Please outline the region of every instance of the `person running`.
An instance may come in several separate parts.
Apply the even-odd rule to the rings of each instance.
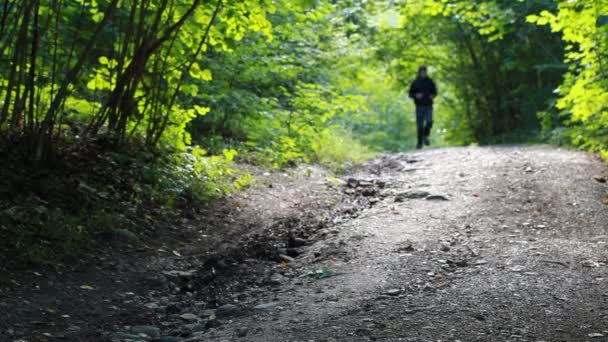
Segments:
[[[421,149],[425,145],[430,145],[429,137],[430,135],[433,123],[433,103],[434,99],[437,95],[437,88],[433,80],[428,75],[426,66],[423,65],[419,67],[417,77],[412,83],[409,90],[409,97],[414,100],[416,107],[416,112],[417,134],[418,140],[416,148]]]

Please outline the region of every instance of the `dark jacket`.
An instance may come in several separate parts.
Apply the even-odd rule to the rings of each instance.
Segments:
[[[414,99],[416,106],[429,106],[433,105],[433,99],[437,94],[437,89],[435,84],[433,80],[429,77],[423,78],[417,77],[412,83],[409,90],[409,97]],[[416,98],[416,93],[422,93],[423,97],[420,99]]]

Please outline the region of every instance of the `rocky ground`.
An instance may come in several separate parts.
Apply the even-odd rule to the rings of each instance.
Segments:
[[[158,239],[130,246],[61,274],[40,270],[0,288],[0,341],[19,341],[479,341],[608,341],[608,206],[605,164],[588,154],[542,147],[471,148],[430,149],[419,153],[387,155],[355,169],[341,181],[316,168],[302,168],[290,174],[265,174],[253,190],[191,215]]]

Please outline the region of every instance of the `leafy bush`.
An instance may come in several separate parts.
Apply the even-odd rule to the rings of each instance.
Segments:
[[[143,152],[139,154],[136,160],[135,170],[138,181],[135,185],[134,193],[136,202],[144,202],[161,205],[168,208],[173,208],[186,204],[202,204],[214,197],[235,191],[248,185],[251,181],[251,176],[239,170],[232,162],[237,154],[236,150],[224,150],[222,155],[214,156],[208,156],[206,151],[197,147],[191,147],[185,152]]]
[[[608,70],[606,66],[608,62],[608,1],[575,1],[559,0],[557,12],[543,11],[536,15],[528,15],[528,21],[540,25],[549,25],[554,32],[561,33],[562,39],[566,44],[565,63],[570,67],[564,81],[557,91],[560,97],[556,105],[562,115],[558,117],[542,114],[544,131],[555,138],[555,133],[559,134],[559,139],[601,154],[604,158],[608,158]]]
[[[343,172],[348,166],[366,161],[373,158],[374,154],[369,147],[363,145],[352,137],[352,133],[343,130],[335,129],[325,131],[320,135],[319,140],[312,146],[315,152],[314,161],[336,172]]]

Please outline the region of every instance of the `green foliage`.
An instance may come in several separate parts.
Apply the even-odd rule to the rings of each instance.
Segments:
[[[171,153],[155,150],[148,152],[140,152],[136,159],[135,168],[135,176],[138,181],[135,186],[133,200],[137,203],[155,204],[170,208],[207,202],[209,199],[233,192],[249,185],[251,176],[238,170],[232,162],[237,153],[233,150],[225,150],[222,155],[207,156],[205,151],[199,148],[191,148],[187,151]]]
[[[608,158],[608,70],[606,66],[608,62],[608,29],[606,18],[608,11],[608,1],[603,0],[595,1],[559,1],[557,12],[543,11],[536,15],[528,15],[528,21],[540,25],[549,25],[553,31],[561,33],[563,39],[566,44],[565,62],[570,66],[564,82],[557,91],[561,97],[555,105],[561,111],[561,115],[552,117],[542,114],[545,131],[554,136],[563,135],[561,139],[593,151],[601,153],[604,158]]]
[[[321,164],[338,173],[343,172],[349,166],[367,161],[373,158],[374,154],[370,149],[353,138],[352,133],[345,131],[336,130],[326,131],[321,134],[317,142],[313,145],[314,153],[314,162]]]

